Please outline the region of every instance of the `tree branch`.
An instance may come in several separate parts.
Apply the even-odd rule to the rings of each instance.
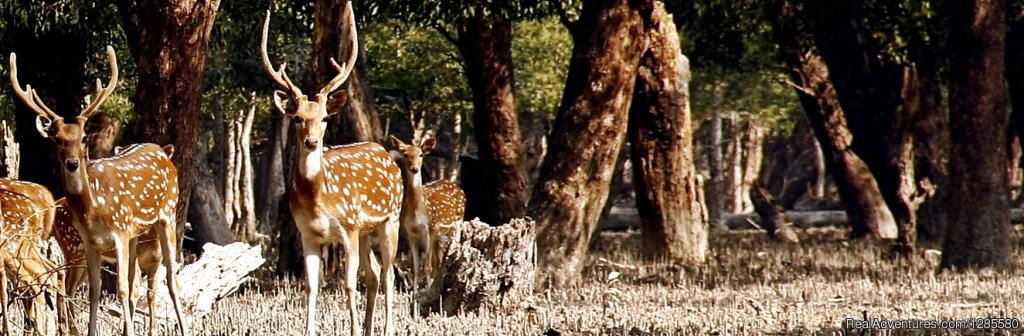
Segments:
[[[809,89],[801,85],[794,83],[791,81],[783,79],[782,79],[777,80],[781,83],[791,87],[797,90],[802,93],[812,97],[817,97],[817,94]]]
[[[447,29],[440,24],[436,22],[433,26],[436,31],[437,31],[451,43],[458,46],[459,41],[458,37],[453,34]]]

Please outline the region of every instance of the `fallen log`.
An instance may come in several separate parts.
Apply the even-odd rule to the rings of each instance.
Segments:
[[[513,306],[525,301],[533,292],[535,277],[535,222],[531,219],[513,219],[509,224],[493,227],[477,220],[455,224],[449,241],[441,251],[442,258],[441,265],[434,271],[432,285],[417,299],[422,313],[441,312],[449,316],[484,309],[495,309]]]
[[[845,211],[841,210],[799,211],[790,210],[785,212],[786,217],[797,227],[802,229],[826,227],[848,227],[849,223]],[[639,216],[636,208],[614,207],[606,218],[601,221],[600,225],[603,230],[622,230],[639,229]],[[758,229],[762,222],[760,216],[755,213],[724,214],[726,225],[730,230],[739,230]],[[1024,209],[1014,207],[1010,212],[1011,223],[1015,225],[1024,224]]]
[[[241,241],[224,246],[208,243],[203,246],[203,254],[197,261],[179,268],[176,276],[180,286],[178,292],[179,299],[182,304],[183,314],[190,324],[211,312],[215,302],[233,293],[249,278],[248,274],[255,270],[265,262],[260,245],[251,246]],[[176,323],[173,307],[165,284],[165,270],[162,266],[157,273],[158,282],[154,313],[159,323]],[[143,294],[141,303],[136,306],[136,316],[147,316],[149,303]],[[107,309],[111,315],[120,315],[118,308],[112,306]],[[138,288],[145,288],[143,284],[138,284]]]

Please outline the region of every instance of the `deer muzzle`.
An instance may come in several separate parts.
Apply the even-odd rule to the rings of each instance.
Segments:
[[[319,145],[319,139],[310,137],[311,138],[306,138],[303,143],[306,148],[309,149],[316,149]]]
[[[67,159],[65,163],[66,169],[66,170],[70,172],[74,172],[77,171],[80,165],[80,160],[78,159]]]

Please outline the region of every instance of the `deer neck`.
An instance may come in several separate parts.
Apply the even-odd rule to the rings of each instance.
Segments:
[[[406,209],[414,210],[417,213],[424,212],[426,208],[425,204],[424,189],[423,187],[421,173],[412,173],[407,169],[402,169],[403,177],[404,191],[403,204],[402,208],[404,213]]]
[[[300,178],[308,182],[316,182],[323,172],[322,162],[324,151],[324,147],[321,146],[314,150],[309,151],[302,148],[300,143],[300,147],[297,151],[296,169],[297,173],[297,179]]]
[[[92,207],[94,203],[93,196],[93,192],[89,182],[88,164],[79,168],[79,170],[73,173],[68,173],[65,169],[63,175],[64,181],[64,185],[68,201],[72,209],[80,209],[84,212],[88,212]]]

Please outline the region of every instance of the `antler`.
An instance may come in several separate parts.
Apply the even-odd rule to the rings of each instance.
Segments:
[[[285,71],[286,63],[282,63],[276,72],[269,59],[267,48],[267,44],[270,19],[270,12],[268,9],[262,32],[261,49],[262,62],[265,68],[265,69],[274,81],[284,88],[289,90],[294,98],[304,96],[300,89],[289,79]]]
[[[16,54],[12,52],[10,56],[10,79],[16,95],[31,109],[39,115],[49,119],[52,121],[60,119],[62,118],[55,113],[44,104],[39,96],[30,85],[26,85],[23,90],[18,80],[17,75]]]
[[[333,56],[330,60],[333,67],[340,73],[319,91],[318,96],[326,96],[340,87],[340,85],[346,81],[355,65],[358,53],[358,42],[354,14],[352,7],[352,0],[346,2],[344,10],[348,13],[347,17],[350,27],[349,32],[351,44],[350,50],[351,50],[349,58],[344,68],[336,62]]]
[[[108,45],[106,50],[110,67],[111,76],[107,85],[104,88],[100,79],[96,78],[96,99],[91,102],[83,111],[78,118],[83,118],[87,120],[96,112],[98,107],[105,101],[114,90],[118,83],[118,72],[119,72],[114,49]]]

